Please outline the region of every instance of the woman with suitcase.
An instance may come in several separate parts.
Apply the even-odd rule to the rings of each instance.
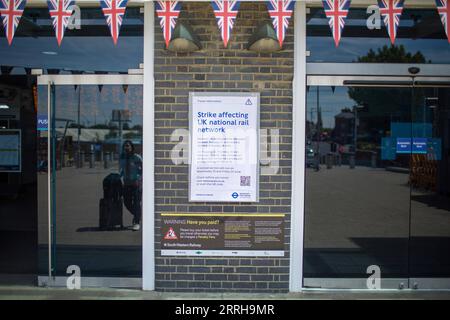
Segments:
[[[123,145],[123,151],[120,158],[120,174],[123,180],[123,194],[124,204],[127,209],[133,216],[133,230],[137,232],[140,228],[141,218],[142,180],[142,157],[135,152],[135,147],[131,140],[126,140]]]

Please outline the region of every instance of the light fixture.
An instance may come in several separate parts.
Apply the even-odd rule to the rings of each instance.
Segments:
[[[49,51],[43,51],[42,54],[47,55],[57,55],[58,53],[57,52]]]
[[[10,107],[8,105],[2,104],[0,105],[0,109],[4,109],[2,110],[6,109],[10,109]]]
[[[197,51],[201,49],[201,44],[199,39],[190,26],[179,22],[173,32],[171,40],[167,49],[174,52],[190,52]]]
[[[410,74],[415,75],[419,73],[420,72],[420,68],[416,67],[410,67],[408,70]]]
[[[251,36],[246,49],[253,51],[265,53],[275,52],[281,50],[280,44],[276,35],[276,33],[271,23],[266,21],[265,23],[258,27],[255,33]]]

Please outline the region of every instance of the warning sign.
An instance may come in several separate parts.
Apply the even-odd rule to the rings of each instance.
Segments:
[[[185,213],[163,213],[161,221],[162,225],[161,232],[161,248],[163,256],[182,255],[212,255],[245,256],[284,256],[284,233],[285,227],[284,222],[285,214],[253,214],[247,213],[239,214],[211,213],[207,214]]]
[[[171,227],[170,227],[164,238],[164,240],[178,240],[178,238],[173,228]]]

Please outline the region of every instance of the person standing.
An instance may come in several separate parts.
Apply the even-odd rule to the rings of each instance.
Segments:
[[[142,211],[141,201],[142,199],[142,157],[136,153],[134,144],[130,140],[126,140],[123,145],[123,151],[120,158],[120,174],[123,180],[124,187],[123,192],[124,204],[127,209],[133,216],[133,230],[136,231],[140,230],[141,217]]]

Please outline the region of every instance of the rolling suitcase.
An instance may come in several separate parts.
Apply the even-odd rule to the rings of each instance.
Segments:
[[[99,230],[110,230],[117,227],[123,228],[123,203],[122,198],[123,188],[121,179],[119,174],[109,174],[103,181],[103,187],[104,195],[99,204]]]
[[[99,208],[100,206],[99,222],[99,226],[100,230],[110,230],[118,227],[123,229],[123,206],[122,199],[119,200],[107,199],[104,198],[100,200]]]

